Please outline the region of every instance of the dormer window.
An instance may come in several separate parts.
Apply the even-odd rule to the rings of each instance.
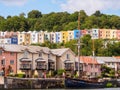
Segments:
[[[70,59],[70,54],[67,54],[66,57],[68,59]]]
[[[50,58],[50,54],[48,54],[48,58]]]
[[[28,51],[24,51],[24,58],[27,58],[29,53]]]
[[[42,57],[42,52],[39,52],[39,57]]]

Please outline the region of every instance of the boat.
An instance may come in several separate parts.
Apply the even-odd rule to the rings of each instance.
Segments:
[[[87,89],[85,88],[89,89],[93,88],[91,89],[98,88],[104,88],[105,87],[105,83],[103,82],[93,82],[85,80],[75,79],[69,78],[65,78],[65,87],[68,88],[74,88],[79,89],[77,88]]]
[[[100,82],[97,81],[95,82],[91,80],[87,80],[76,78],[71,78],[65,77],[65,87],[68,88],[77,88],[75,89],[80,88],[89,88],[87,89],[92,88],[104,88],[106,84],[105,83],[104,81]],[[80,67],[79,69],[80,65],[79,67],[80,60],[80,56],[79,51],[80,53],[79,49],[80,51],[80,43],[81,45],[80,41],[80,37],[79,36],[77,47],[78,45],[78,76],[80,76]],[[80,30],[80,25],[79,27],[80,23],[80,16],[79,18],[80,14],[79,13],[78,18],[78,30]],[[94,53],[94,49],[93,52],[93,58],[95,56]]]

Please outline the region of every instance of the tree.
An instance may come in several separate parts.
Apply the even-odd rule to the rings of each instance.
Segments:
[[[105,66],[107,65],[102,65],[101,70],[103,71],[101,73],[102,77],[107,77],[114,78],[115,76],[115,72],[112,68]]]
[[[38,18],[42,17],[42,15],[40,11],[37,10],[33,10],[28,13],[28,18]]]

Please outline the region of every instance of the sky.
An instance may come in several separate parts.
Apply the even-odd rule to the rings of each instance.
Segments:
[[[87,14],[87,15],[91,15],[92,14],[97,10],[98,10],[105,14],[116,15],[120,16],[120,0],[0,0],[0,16],[7,17],[8,15],[12,16],[19,15],[19,14],[24,12],[26,15],[27,17],[27,13],[31,11],[32,10],[38,10],[43,14],[47,14],[51,12],[62,12],[66,11],[70,13],[72,13],[76,11],[84,10]]]

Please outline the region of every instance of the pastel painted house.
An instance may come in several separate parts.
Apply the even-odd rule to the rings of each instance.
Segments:
[[[80,62],[82,65],[82,71],[81,75],[84,76],[86,76],[90,78],[93,78],[98,76],[101,75],[101,64],[103,63],[98,63],[96,59],[91,56],[80,56]]]
[[[69,41],[74,39],[74,31],[68,31],[68,41]]]
[[[99,29],[92,29],[92,39],[98,39],[99,37]]]
[[[56,43],[56,33],[54,32],[50,32],[50,42],[52,43]]]
[[[45,32],[41,31],[39,32],[38,33],[38,43],[44,43],[45,39],[43,38],[45,38],[44,33]]]
[[[62,33],[60,32],[55,32],[56,34],[56,43],[61,43],[62,41]]]
[[[118,71],[120,68],[120,60],[115,57],[96,57],[97,61],[99,62],[100,61],[104,62],[104,64],[116,71]]]
[[[61,31],[61,34],[62,38],[61,38],[63,43],[69,42],[68,41],[68,32],[66,31]]]
[[[74,32],[74,39],[78,39],[80,36],[81,35],[80,30],[73,30]]]
[[[29,32],[31,36],[31,43],[38,43],[38,32],[36,31],[32,31],[30,32]]]
[[[1,46],[0,49],[0,75],[5,75],[6,76],[11,73],[12,73],[16,74],[17,72],[17,55],[18,49],[13,45],[3,45],[5,46]]]
[[[74,65],[75,63],[75,54],[71,49],[67,48],[63,48],[59,49],[51,49],[51,51],[55,56],[56,54],[56,70],[63,69],[65,69],[67,71],[74,71],[75,69]]]

